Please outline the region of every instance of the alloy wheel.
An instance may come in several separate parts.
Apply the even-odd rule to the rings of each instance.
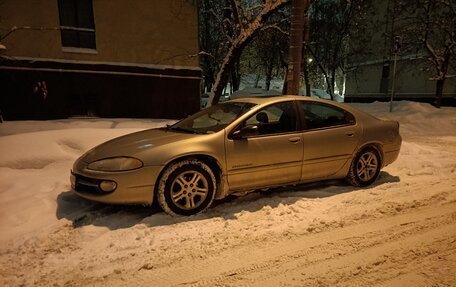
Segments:
[[[357,164],[357,174],[360,179],[365,182],[369,181],[376,175],[378,167],[378,161],[377,157],[373,152],[369,151],[363,153],[360,157]]]
[[[193,170],[183,172],[176,177],[173,181],[171,185],[171,198],[174,204],[178,207],[185,210],[192,210],[198,207],[203,203],[206,198],[208,194],[209,189],[209,185],[206,178],[200,172]]]

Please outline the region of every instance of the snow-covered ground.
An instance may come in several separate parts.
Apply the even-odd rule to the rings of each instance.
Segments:
[[[74,160],[87,149],[108,139],[138,130],[160,126],[172,122],[163,120],[81,119],[39,122],[33,121],[0,123],[0,286],[172,286],[176,285],[191,286],[456,286],[456,108],[436,109],[430,105],[411,102],[397,102],[393,113],[388,113],[388,103],[358,104],[354,106],[381,117],[400,121],[403,144],[399,160],[384,169],[378,181],[371,187],[362,189],[351,187],[340,181],[323,182],[296,186],[224,200],[204,214],[183,218],[172,218],[154,207],[103,205],[84,200],[70,193],[69,172]]]

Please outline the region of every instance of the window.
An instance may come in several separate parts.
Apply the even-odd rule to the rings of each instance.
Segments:
[[[92,0],[58,0],[59,12],[60,18],[61,38],[63,47],[70,47],[94,49],[96,48],[95,39],[95,27],[94,22]]]
[[[249,125],[258,125],[258,130],[260,135],[274,134],[290,132],[296,131],[297,127],[296,114],[293,106],[293,102],[283,102],[281,103],[273,104],[261,110],[248,119],[243,123],[244,126]]]
[[[305,123],[305,130],[331,127],[345,125],[350,125],[355,124],[355,119],[353,115],[342,109],[336,107],[318,103],[308,102],[301,102],[300,105],[303,112]]]

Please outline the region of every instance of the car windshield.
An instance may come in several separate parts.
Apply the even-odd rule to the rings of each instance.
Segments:
[[[183,132],[205,134],[218,132],[227,126],[239,117],[251,109],[256,104],[241,102],[227,102],[225,103],[217,104],[194,114],[182,120],[167,129]]]

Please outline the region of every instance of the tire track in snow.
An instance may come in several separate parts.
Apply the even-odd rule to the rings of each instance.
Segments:
[[[212,255],[204,260],[188,262],[182,261],[163,270],[162,268],[137,273],[127,280],[128,284],[136,284],[154,283],[161,286],[239,286],[243,284],[261,286],[277,286],[286,283],[292,285],[288,277],[293,276],[297,278],[296,285],[302,286],[307,281],[317,285],[323,282],[330,284],[342,284],[341,280],[347,276],[363,274],[368,277],[371,272],[363,271],[368,266],[389,266],[388,270],[409,263],[407,258],[413,258],[406,245],[413,242],[410,246],[420,245],[431,248],[435,245],[445,244],[448,252],[454,252],[455,243],[452,238],[456,237],[456,203],[442,205],[437,212],[434,207],[425,209],[418,209],[411,213],[403,214],[377,219],[364,223],[321,233],[301,236],[289,240],[285,239],[278,243],[264,242],[264,248],[258,248],[258,242],[251,242],[253,246],[245,246],[228,250],[219,254]],[[321,274],[316,266],[326,267],[319,270],[334,269],[334,275]],[[390,264],[382,264],[383,260],[390,260]],[[365,260],[366,264],[356,264],[356,262]],[[395,259],[394,253],[401,254]],[[335,276],[331,280],[326,276]],[[358,279],[364,282],[369,279]],[[307,280],[302,283],[301,279]]]

